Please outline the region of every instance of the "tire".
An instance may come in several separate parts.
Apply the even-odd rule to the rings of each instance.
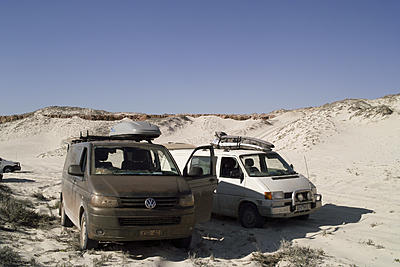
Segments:
[[[310,215],[308,214],[304,214],[306,215],[301,215],[297,217],[297,219],[302,220],[308,220]]]
[[[0,173],[0,182],[2,180],[3,176],[3,175],[4,174]]]
[[[191,236],[184,238],[176,239],[172,240],[173,245],[178,248],[189,249],[191,244],[192,238],[192,234]]]
[[[61,226],[66,227],[72,227],[73,225],[72,221],[69,218],[66,214],[65,211],[63,202],[61,202],[60,205],[59,210],[60,220]]]
[[[246,228],[252,228],[256,227],[258,228],[262,228],[265,222],[265,218],[260,215],[255,205],[248,203],[244,203],[246,204],[242,204],[239,210],[239,220],[242,226]]]
[[[90,239],[88,236],[88,232],[87,215],[85,211],[82,215],[81,220],[80,238],[79,242],[81,250],[87,250],[94,249],[98,247],[98,241]]]
[[[4,173],[8,173],[13,172],[13,168],[9,166],[5,166],[7,167],[4,167],[3,171]]]

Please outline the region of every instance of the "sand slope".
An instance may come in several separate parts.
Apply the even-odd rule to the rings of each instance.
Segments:
[[[233,134],[253,136],[272,142],[280,153],[300,172],[307,175],[305,164],[306,159],[310,178],[323,195],[324,206],[307,221],[289,220],[269,220],[262,229],[244,229],[233,219],[215,216],[210,222],[197,226],[192,250],[189,254],[173,247],[167,242],[144,243],[139,242],[124,246],[112,244],[104,247],[100,251],[82,253],[76,249],[76,229],[65,229],[58,227],[48,230],[25,229],[21,232],[9,232],[0,230],[0,246],[8,245],[14,248],[27,259],[35,258],[37,262],[47,265],[82,264],[92,265],[101,260],[110,265],[138,265],[156,266],[163,264],[232,266],[232,264],[253,266],[258,264],[251,261],[251,254],[256,251],[267,253],[276,251],[282,238],[298,244],[323,249],[327,256],[322,265],[397,266],[400,258],[400,148],[400,94],[373,100],[345,100],[314,108],[275,112],[270,120],[249,120],[239,121],[212,116],[194,117],[171,117],[152,121],[160,126],[163,134],[156,142],[180,141],[197,145],[208,143],[213,137],[215,131],[220,130]],[[0,124],[0,156],[7,159],[20,161],[25,172],[5,174],[3,183],[11,187],[17,197],[33,200],[37,211],[45,213],[58,212],[47,207],[56,203],[60,188],[60,179],[65,153],[65,142],[83,130],[104,135],[115,122],[101,121],[89,121],[76,117],[65,119],[45,117],[41,112],[35,112],[32,116],[12,122]],[[30,196],[35,192],[42,192],[47,198],[55,198],[49,202],[39,201]]]

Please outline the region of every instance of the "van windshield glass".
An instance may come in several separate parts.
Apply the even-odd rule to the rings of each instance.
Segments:
[[[242,162],[247,172],[250,177],[278,176],[296,174],[296,173],[288,164],[284,159],[280,157],[277,153],[272,152],[270,153],[256,154],[248,155],[244,155],[240,156]]]
[[[179,175],[179,173],[176,166],[169,155],[166,150],[158,147],[141,147],[127,146],[122,147],[118,146],[119,147],[95,147],[94,152],[94,174],[101,175],[158,175],[162,176]]]

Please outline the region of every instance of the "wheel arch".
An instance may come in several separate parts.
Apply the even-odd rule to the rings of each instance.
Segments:
[[[85,208],[81,205],[79,212],[79,229],[81,226],[82,217],[85,211]]]

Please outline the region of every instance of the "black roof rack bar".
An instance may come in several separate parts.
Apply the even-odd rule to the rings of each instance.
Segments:
[[[82,132],[80,132],[80,137],[76,139],[71,140],[72,144],[85,142],[96,141],[102,141],[121,140],[127,140],[139,142],[142,141],[146,141],[150,143],[154,138],[142,135],[125,135],[109,136],[105,136],[89,135],[89,131],[87,131],[87,135],[85,136],[82,135]]]

